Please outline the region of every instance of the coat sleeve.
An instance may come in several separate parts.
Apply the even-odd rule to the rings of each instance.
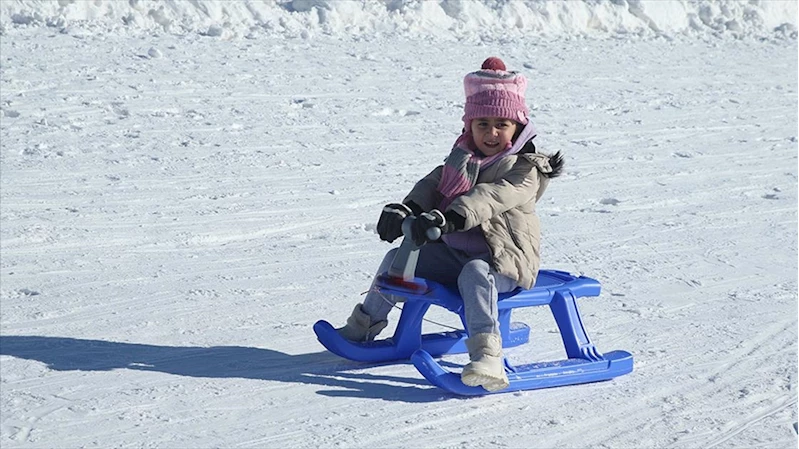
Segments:
[[[465,230],[472,228],[511,209],[536,201],[536,196],[539,186],[539,173],[532,162],[525,158],[518,158],[507,172],[493,182],[478,183],[470,191],[456,199],[447,209],[453,211],[466,218],[465,223]]]
[[[429,211],[438,207],[443,199],[443,195],[437,190],[441,175],[444,166],[438,166],[426,176],[417,182],[410,192],[402,202],[412,201],[421,207],[425,211]]]

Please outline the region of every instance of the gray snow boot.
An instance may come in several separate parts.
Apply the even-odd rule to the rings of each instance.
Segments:
[[[471,362],[464,367],[461,376],[462,382],[468,386],[481,386],[488,391],[497,391],[509,387],[509,381],[505,372],[501,338],[498,334],[480,333],[467,339],[466,342]]]
[[[371,317],[363,311],[362,304],[358,303],[355,307],[351,315],[347,320],[347,324],[344,327],[336,329],[339,334],[346,339],[355,342],[363,342],[372,341],[388,324],[387,320],[378,321],[373,323]]]

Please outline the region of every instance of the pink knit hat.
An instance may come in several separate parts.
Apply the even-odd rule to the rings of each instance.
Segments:
[[[515,121],[523,125],[528,124],[529,111],[525,103],[525,93],[527,85],[527,79],[521,73],[506,70],[506,66],[502,60],[496,57],[490,57],[482,63],[481,70],[467,74],[464,79],[464,86],[466,97],[465,113],[463,119],[468,131],[472,119],[484,117],[500,117]]]

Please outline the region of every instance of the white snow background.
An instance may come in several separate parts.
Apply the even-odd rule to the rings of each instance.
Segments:
[[[3,448],[156,447],[370,448],[377,447],[638,448],[797,447],[797,3],[792,1],[377,1],[4,1],[0,2],[1,237],[0,444]],[[341,326],[390,245],[376,238],[375,223],[383,203],[400,200],[415,181],[443,160],[461,127],[463,76],[493,54],[530,78],[527,99],[539,131],[538,149],[566,154],[565,175],[554,180],[538,206],[543,228],[543,267],[593,276],[603,284],[602,295],[579,300],[587,331],[600,351],[623,349],[635,355],[635,372],[608,382],[462,399],[430,386],[409,363],[371,365],[346,361],[323,350],[311,328],[319,318]],[[555,323],[546,307],[515,310],[514,319],[531,325],[531,343],[506,352],[514,361],[529,362],[564,358]],[[455,316],[437,308],[428,314],[427,332],[456,324]],[[466,363],[461,355],[444,358],[454,364]]]

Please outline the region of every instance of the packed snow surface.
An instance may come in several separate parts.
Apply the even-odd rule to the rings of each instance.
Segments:
[[[161,2],[2,1],[0,10],[0,448],[152,447],[367,448],[381,447],[642,448],[795,447],[797,412],[797,55],[795,2],[666,2],[398,1]],[[460,130],[463,104],[462,77],[493,54],[530,78],[527,100],[539,133],[536,142],[540,151],[565,153],[565,174],[554,180],[537,207],[542,223],[542,266],[595,277],[604,285],[601,296],[579,300],[585,327],[600,351],[625,350],[636,356],[634,373],[607,382],[462,399],[432,387],[409,363],[369,364],[350,362],[324,351],[311,330],[319,318],[340,326],[368,287],[375,267],[392,245],[378,240],[374,226],[383,204],[400,200],[418,179],[442,161]],[[546,307],[515,310],[513,319],[531,326],[531,343],[506,351],[515,363],[541,362],[565,357],[555,322]],[[459,323],[451,313],[432,308],[424,331],[444,331]],[[468,359],[454,354],[442,360],[454,372]],[[398,310],[385,334],[394,331]]]

